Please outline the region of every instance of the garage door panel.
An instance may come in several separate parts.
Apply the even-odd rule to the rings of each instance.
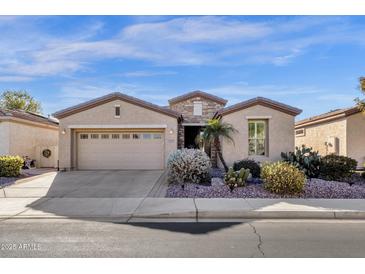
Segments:
[[[122,139],[122,132],[117,132],[105,133],[109,135],[109,139],[104,139],[100,138],[102,133],[93,132],[91,133],[84,132],[78,134],[77,157],[78,169],[163,169],[164,157],[164,145],[163,134],[162,132],[157,135],[161,138],[159,139],[155,139],[151,138],[151,132],[142,132],[137,134],[150,134],[149,136],[145,136],[145,139],[133,139],[131,134],[131,139]],[[120,134],[120,139],[111,139],[111,134]],[[99,139],[91,139],[91,134],[99,134]],[[80,138],[80,134],[88,135],[86,139]]]

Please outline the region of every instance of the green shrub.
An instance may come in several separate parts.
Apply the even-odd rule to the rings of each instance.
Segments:
[[[237,171],[241,170],[242,168],[247,169],[249,169],[251,174],[252,174],[252,177],[257,178],[261,177],[260,176],[261,170],[260,164],[251,159],[245,159],[238,161],[234,162],[233,167],[234,170]]]
[[[364,172],[363,171],[361,175],[363,179],[365,179],[365,171]]]
[[[188,182],[197,183],[201,183],[206,182],[209,178],[209,171],[211,167],[211,163],[210,159],[205,152],[198,149],[181,149],[173,152],[169,157],[167,163],[168,171],[168,175],[169,181],[173,181],[181,183]]]
[[[297,147],[295,148],[295,152],[283,153],[282,151],[281,156],[284,161],[289,163],[293,165],[303,171],[308,178],[316,178],[318,177],[320,173],[320,169],[321,159],[318,153],[318,151],[313,151],[312,148],[308,148],[304,146],[303,144],[301,148]]]
[[[332,180],[336,181],[348,178],[349,177],[353,174],[356,169],[357,165],[357,161],[351,158],[343,156],[333,155],[335,154],[332,154],[322,157],[320,172],[321,179],[322,178],[326,180]]]
[[[289,163],[285,162],[276,162],[267,164],[262,167],[261,176],[264,182],[264,187],[271,192],[279,194],[298,194],[302,192],[305,184],[306,178],[305,173]]]
[[[231,166],[225,175],[224,178],[225,183],[229,186],[229,187],[232,191],[235,187],[240,187],[245,186],[247,179],[249,179],[251,176],[250,170],[248,169],[241,168],[239,171],[234,171],[234,170]]]
[[[0,177],[16,177],[20,175],[20,172],[24,162],[22,158],[18,156],[0,156]]]

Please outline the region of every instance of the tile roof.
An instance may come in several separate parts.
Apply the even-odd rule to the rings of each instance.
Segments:
[[[278,110],[285,113],[295,116],[301,113],[302,111],[303,110],[281,103],[267,98],[261,97],[257,97],[252,99],[241,102],[225,108],[219,111],[218,114],[220,115],[224,115],[244,109],[255,105],[261,105]]]
[[[89,109],[94,107],[117,99],[131,103],[145,108],[159,112],[166,115],[178,118],[182,115],[181,114],[173,110],[162,107],[145,101],[125,94],[118,92],[114,92],[98,98],[79,104],[75,106],[64,109],[53,114],[54,117],[59,118],[63,118],[76,113]]]
[[[0,119],[3,117],[11,118],[15,118],[33,122],[35,122],[48,125],[57,126],[58,126],[58,122],[48,117],[42,116],[42,115],[31,112],[20,110],[14,110],[0,109]]]
[[[214,95],[198,90],[194,91],[193,91],[170,99],[169,102],[170,104],[179,102],[190,98],[197,97],[197,96],[206,98],[224,105],[228,102],[224,99]]]
[[[344,117],[357,113],[361,112],[359,108],[356,106],[354,107],[345,108],[341,109],[338,109],[325,113],[307,118],[299,121],[295,123],[296,128],[297,127],[306,125],[310,123],[310,124],[314,124],[322,122],[325,120],[326,121],[337,119],[343,117]]]

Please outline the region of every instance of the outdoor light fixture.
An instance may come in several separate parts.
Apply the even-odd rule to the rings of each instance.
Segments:
[[[174,132],[173,128],[172,130],[171,128],[169,131],[170,134],[173,134]]]
[[[66,130],[64,128],[61,133],[63,135],[67,134],[66,133]]]

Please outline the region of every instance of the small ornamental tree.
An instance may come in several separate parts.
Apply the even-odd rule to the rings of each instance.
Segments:
[[[0,108],[11,110],[22,110],[40,114],[42,110],[40,102],[36,101],[28,92],[20,90],[21,91],[9,90],[8,90],[3,92],[0,96]]]
[[[224,167],[226,172],[228,171],[228,167],[223,157],[221,146],[221,139],[227,140],[233,143],[233,139],[232,135],[237,131],[231,124],[223,122],[219,119],[211,119],[206,126],[202,135],[204,142],[208,143],[214,146],[220,160]],[[217,168],[217,158],[212,156],[212,163],[213,167]]]
[[[365,99],[356,98],[355,101],[357,104],[357,105],[362,112],[365,112]],[[360,77],[359,81],[360,83],[360,90],[363,94],[364,96],[365,94],[365,77]]]

